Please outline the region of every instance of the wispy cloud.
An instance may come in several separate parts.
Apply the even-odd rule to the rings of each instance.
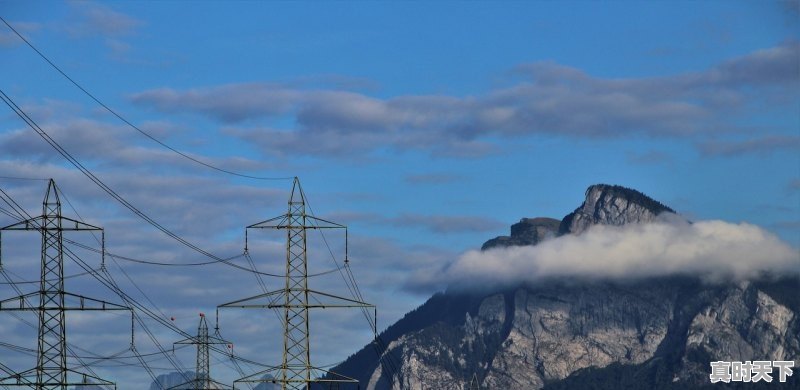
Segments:
[[[104,37],[117,37],[131,34],[142,22],[130,16],[114,10],[107,6],[97,3],[82,1],[74,1],[70,3],[72,9],[76,14],[75,20],[66,27],[67,32],[74,37],[83,37],[100,35]]]
[[[0,25],[0,47],[10,47],[19,45],[24,43],[14,32],[9,30],[6,25]],[[17,22],[9,21],[9,24],[27,39],[31,39],[32,38],[27,34],[38,31],[42,28],[39,23],[25,22]]]
[[[429,173],[427,174],[421,174],[409,175],[404,178],[404,182],[411,184],[436,184],[436,185],[453,183],[453,182],[465,179],[461,176],[453,174],[441,173]]]
[[[390,219],[389,220],[393,225],[404,227],[419,227],[441,234],[471,232],[469,233],[486,232],[491,232],[502,228],[506,225],[498,220],[483,217],[465,216],[426,215],[416,214],[404,214]]]
[[[637,164],[662,164],[671,161],[672,157],[668,154],[660,151],[652,150],[651,151],[641,152],[642,153],[632,152],[628,153],[627,158],[629,162]]]
[[[62,27],[69,37],[76,39],[101,39],[109,51],[109,57],[114,60],[124,62],[132,62],[128,55],[132,47],[125,39],[135,34],[138,28],[143,25],[142,21],[123,13],[103,4],[86,1],[73,1],[69,2],[72,12],[71,19]]]
[[[452,286],[472,287],[490,284],[511,284],[534,281],[554,277],[565,277],[583,279],[626,279],[672,275],[689,275],[711,280],[746,279],[769,273],[776,275],[800,273],[800,255],[797,250],[762,228],[746,223],[735,224],[716,220],[690,222],[670,220],[647,224],[635,224],[618,227],[597,225],[581,235],[568,235],[546,241],[535,246],[525,246],[466,252],[440,272],[415,275],[415,280],[424,287],[443,281]]]
[[[703,155],[710,156],[723,156],[727,157],[736,156],[747,154],[756,154],[767,155],[781,151],[796,151],[800,150],[800,136],[794,136],[774,135],[740,141],[708,141],[698,144],[698,148]]]
[[[800,191],[800,179],[792,179],[787,186],[788,190],[791,192],[793,192]]]
[[[777,229],[800,231],[800,220],[793,220],[791,221],[781,221],[773,223],[771,226]]]
[[[492,137],[516,137],[535,134],[551,134],[575,137],[603,137],[612,138],[636,135],[662,137],[678,137],[736,131],[740,130],[727,119],[763,99],[784,100],[798,99],[797,87],[800,82],[800,44],[793,42],[729,60],[705,71],[657,78],[607,79],[593,77],[580,70],[550,62],[540,62],[518,67],[516,71],[527,77],[526,81],[477,96],[411,95],[383,99],[345,90],[311,89],[257,82],[198,88],[180,91],[165,87],[131,95],[134,103],[168,113],[189,112],[207,116],[227,124],[241,127],[229,128],[229,132],[261,146],[266,153],[292,153],[346,156],[388,148],[398,150],[421,149],[436,155],[480,156],[493,151]],[[272,119],[277,126],[253,128],[240,126],[255,119]]]
[[[800,2],[793,0],[785,0],[781,2],[784,6],[787,13],[792,16],[792,20],[797,24],[797,17],[800,16]]]
[[[379,225],[386,225],[405,228],[416,228],[426,230],[438,234],[478,233],[485,232],[493,232],[504,227],[504,223],[495,219],[480,216],[458,215],[446,215],[406,213],[395,216],[385,216],[373,213],[347,212],[341,212],[328,215],[324,218],[345,223],[358,222]]]
[[[42,103],[31,103],[23,105],[23,109],[30,114],[45,131],[71,153],[84,161],[101,162],[106,169],[133,167],[163,173],[196,169],[196,164],[140,137],[135,131],[121,124],[107,122],[94,118],[79,107],[59,101],[50,100]],[[0,135],[0,152],[7,157],[23,159],[36,160],[43,163],[61,161],[62,157],[32,130],[21,123],[19,128],[11,129]],[[215,157],[201,156],[186,152],[195,158],[232,170],[252,171],[268,169],[268,163],[243,157]],[[187,129],[167,121],[144,121],[139,127],[160,139],[168,139],[174,135],[187,135]]]

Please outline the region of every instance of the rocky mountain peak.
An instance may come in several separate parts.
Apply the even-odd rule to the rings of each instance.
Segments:
[[[484,250],[497,247],[535,245],[548,238],[553,237],[557,234],[561,221],[556,219],[544,217],[539,217],[535,218],[523,218],[517,223],[511,226],[511,236],[499,236],[484,243],[481,249]]]
[[[653,221],[660,214],[666,212],[675,213],[675,211],[659,202],[636,190],[616,185],[596,184],[587,188],[585,195],[585,202],[574,211],[566,216],[561,222],[558,232],[560,234],[580,234],[593,225],[599,224],[619,226],[630,223],[645,223]]]
[[[522,285],[498,286],[494,288],[454,289],[438,293],[380,334],[378,343],[366,346],[332,370],[360,380],[366,390],[417,389],[461,390],[467,388],[560,390],[565,389],[717,389],[721,384],[708,382],[711,361],[791,360],[800,368],[800,278],[793,276],[734,282],[705,283],[700,277],[667,275],[645,279],[615,280],[543,280]],[[499,246],[534,245],[560,234],[579,234],[595,224],[616,225],[650,222],[662,213],[675,213],[672,209],[633,189],[601,184],[588,187],[583,204],[561,221],[550,218],[524,218],[511,227],[510,236],[501,236],[485,242],[483,250]],[[740,388],[800,388],[796,370],[790,383],[746,383]]]
[[[482,245],[481,250],[499,247],[536,245],[548,238],[566,234],[580,234],[593,225],[601,224],[618,226],[630,223],[646,223],[655,220],[657,216],[665,212],[676,213],[672,209],[642,193],[636,190],[617,185],[597,184],[588,187],[585,193],[585,200],[581,205],[561,220],[546,217],[528,218],[523,218],[517,223],[511,226],[510,236],[499,236],[487,241]]]

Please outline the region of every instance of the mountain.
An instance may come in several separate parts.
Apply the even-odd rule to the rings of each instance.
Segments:
[[[78,385],[75,386],[69,389],[73,390],[103,390],[107,388],[107,387],[96,384],[93,380],[87,378],[85,381],[86,384]]]
[[[272,374],[267,374],[263,376],[262,375],[261,379],[266,381],[260,383],[253,388],[255,390],[280,390],[281,388],[280,384],[270,382],[273,378]]]
[[[553,279],[478,292],[452,289],[439,293],[386,329],[375,343],[369,344],[332,370],[359,379],[365,389],[466,389],[475,377],[481,389],[648,389],[739,388],[733,384],[709,384],[710,361],[791,360],[800,368],[800,279],[793,277],[775,280],[754,280],[711,284],[698,277],[666,276],[624,281],[587,281]],[[594,225],[620,225],[651,222],[664,213],[675,214],[672,209],[635,190],[602,184],[588,187],[584,203],[560,221],[549,218],[525,218],[511,227],[511,235],[494,238],[483,244],[483,250],[506,246],[535,245],[557,235],[579,235]],[[785,383],[738,383],[743,388],[800,388],[800,374],[796,374]]]
[[[630,223],[645,223],[654,221],[659,214],[666,213],[675,214],[675,211],[638,191],[620,186],[603,184],[591,185],[586,191],[584,203],[574,211],[563,218],[560,224],[558,232],[560,235],[567,234],[580,234],[592,226],[598,224],[619,226]]]
[[[152,390],[159,390],[166,389],[183,384],[192,379],[195,378],[195,372],[191,371],[186,371],[182,373],[178,372],[171,372],[167,374],[158,375],[155,381],[151,383],[149,389]]]
[[[179,386],[174,390],[190,390],[193,388],[192,384],[187,384],[187,378],[191,379],[195,377],[195,373],[192,371],[185,371],[184,373],[176,372],[172,372],[167,374],[163,374],[156,377],[157,383],[152,381],[149,390],[157,390],[168,389],[175,386]],[[280,390],[280,385],[268,381],[274,378],[268,374],[261,377],[266,381],[253,386],[237,385],[242,387],[251,388],[254,390]],[[211,382],[211,388],[224,388],[219,384]]]
[[[541,217],[537,218],[523,218],[517,223],[511,226],[511,236],[499,236],[484,243],[481,249],[484,250],[496,247],[535,245],[548,238],[556,236],[560,227],[561,221],[556,219],[550,218]]]

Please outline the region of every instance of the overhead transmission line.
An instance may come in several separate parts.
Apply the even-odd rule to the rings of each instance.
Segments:
[[[230,263],[230,260],[239,256],[228,259],[221,258],[197,246],[163,226],[133,205],[103,182],[51,137],[0,88],[0,99],[7,105],[31,128],[60,154],[109,195],[146,222],[185,246],[213,260],[212,262],[189,264],[185,265],[203,265],[219,262],[260,275],[283,277],[279,275],[266,273],[255,270],[252,260],[245,252],[252,269],[250,269]],[[131,123],[104,104],[78,84],[38,50],[0,17],[0,19],[44,59],[60,73],[100,105],[124,122],[158,143],[181,155],[210,168],[238,176],[267,180],[284,180],[289,178],[263,178],[240,174],[209,165],[182,153],[151,136]],[[352,295],[359,299],[363,297],[347,262],[341,267],[335,257],[323,234],[323,239],[336,265],[336,269],[309,276],[318,276],[338,271],[341,275]],[[379,344],[377,352],[380,359],[383,355],[379,349],[386,351],[386,346],[379,337],[375,340]],[[369,313],[365,311],[364,315],[370,326],[376,329],[376,319],[370,317]],[[136,262],[160,265],[177,265],[177,264],[149,262],[120,257],[125,260],[132,260]],[[390,362],[390,371],[396,371],[390,354],[388,354]],[[87,246],[83,249],[96,250]],[[259,283],[263,289],[263,283],[259,279]],[[341,272],[344,267],[347,275]],[[92,275],[99,279],[96,273],[92,273]],[[88,268],[86,272],[92,272]],[[116,285],[116,281],[111,283]]]
[[[60,154],[92,181],[112,197],[135,214],[170,237],[191,249],[213,260],[255,273],[258,275],[279,276],[248,269],[231,263],[227,260],[214,255],[193,244],[165,227],[134,206],[102,181],[51,137],[0,88],[0,99],[14,111],[23,121]],[[192,336],[165,320],[164,315],[158,315],[123,291],[105,267],[98,271],[93,269],[76,255],[68,247],[64,247],[64,254],[75,262],[107,288],[114,292],[127,304],[143,312],[149,317],[164,326],[185,337]],[[135,319],[159,350],[179,373],[184,371],[180,363],[173,360],[152,333],[139,315],[134,315]],[[154,381],[158,383],[157,378],[132,342],[131,350]],[[238,360],[249,364],[260,365],[260,363],[234,355],[211,345],[216,351],[230,356],[234,364],[238,366]],[[5,201],[12,209],[24,219],[27,213],[6,194],[2,192],[11,202]],[[135,284],[132,279],[115,261],[115,256],[109,256],[126,276],[131,283]],[[156,306],[137,285],[137,290],[158,310]],[[90,372],[92,368],[76,357]],[[12,282],[3,271],[8,283]],[[13,217],[12,213],[4,210],[6,214]],[[12,284],[13,289],[17,289],[16,285]],[[334,271],[325,271],[329,273]]]
[[[261,275],[277,277],[283,277],[280,275],[262,272],[256,269],[253,261],[247,253],[242,254],[225,259],[221,259],[203,263],[185,264],[161,263],[141,260],[112,254],[72,240],[65,238],[68,243],[81,248],[106,255],[107,255],[129,281],[155,309],[159,311],[160,316],[150,312],[131,297],[121,295],[124,294],[108,271],[101,267],[101,272],[105,272],[109,280],[101,280],[100,273],[96,270],[90,268],[84,263],[67,247],[64,248],[66,255],[80,265],[85,270],[84,274],[90,274],[99,280],[110,289],[115,292],[130,306],[138,308],[152,318],[168,326],[173,325],[163,321],[165,316],[158,307],[147,295],[133,280],[123,268],[116,262],[116,258],[141,263],[163,265],[205,265],[220,262],[233,267],[253,273],[262,289],[266,291],[266,287],[264,283],[261,279]],[[237,357],[231,354],[230,357],[237,370],[244,375],[239,365],[237,360],[256,365],[262,364],[250,360]],[[246,257],[252,268],[250,269],[240,266],[229,261],[243,256]],[[161,349],[162,348],[144,323],[136,315],[136,319],[155,344]],[[3,192],[12,202],[5,201],[16,212],[21,215],[25,211],[9,196]],[[67,203],[81,220],[83,219],[65,193],[64,198]],[[309,276],[319,276],[331,273],[337,271],[334,269],[314,274]],[[7,96],[0,89],[0,99]],[[149,369],[148,371],[155,382],[157,380]],[[183,368],[175,366],[177,371],[182,372]],[[132,351],[136,354],[135,348],[132,344]],[[37,125],[31,119],[32,125]],[[95,235],[95,240],[99,241]],[[8,284],[12,283],[9,279]],[[226,352],[217,350],[217,352]],[[146,363],[142,361],[143,366]]]
[[[111,287],[106,286],[113,291],[119,296],[128,304],[134,306],[156,322],[168,328],[183,337],[189,337],[189,334],[165,319],[166,315],[161,310],[150,298],[143,289],[139,287],[133,279],[116,260],[117,256],[106,252],[106,254],[125,277],[144,298],[148,302],[153,306],[158,313],[155,313],[123,291],[119,285],[107,269],[103,268],[98,272],[91,273],[93,277],[99,280],[105,286],[107,282]],[[228,351],[212,345],[208,346],[218,353],[228,356],[236,368],[239,373],[243,373],[238,361],[248,364],[262,367],[267,365],[240,356],[234,355],[232,350]],[[161,355],[171,362],[169,352],[162,348],[158,342],[154,337],[145,323],[140,320],[137,315],[137,320],[143,328],[153,340],[160,351],[147,355]],[[70,250],[66,248],[68,256],[78,263],[82,268],[86,269],[87,265],[81,260]],[[69,200],[65,193],[64,198],[81,221],[83,220],[80,215]],[[185,370],[183,367],[176,367],[173,362],[173,366],[183,377]],[[139,353],[133,348],[134,357],[147,356]],[[153,375],[153,381],[160,384]],[[147,363],[142,360],[142,365]],[[216,332],[220,331],[217,327]]]
[[[153,381],[157,383],[157,377],[144,357],[156,355],[161,355],[172,365],[175,370],[183,375],[184,371],[183,365],[164,348],[137,312],[142,312],[148,317],[178,334],[185,337],[190,335],[165,319],[165,315],[121,267],[114,259],[114,255],[108,255],[126,277],[155,309],[158,313],[154,312],[133,297],[124,292],[105,267],[98,270],[94,269],[81,259],[68,247],[63,247],[64,255],[76,263],[88,274],[97,279],[100,283],[120,297],[125,303],[134,308],[134,318],[158,349],[158,353],[140,354],[133,342],[130,347],[132,355],[123,358],[135,358],[139,361],[139,365],[146,370]],[[10,205],[17,215],[11,215],[16,220],[23,220],[30,215],[15,201],[1,189],[0,190],[4,202]],[[263,364],[238,356],[217,347],[211,348],[230,357],[234,364],[238,365],[238,361],[257,366],[263,366]],[[77,359],[80,365],[91,371],[91,367],[95,363],[86,363],[82,359],[96,360],[93,358],[79,355],[70,350],[69,344],[67,347],[71,357]],[[21,294],[17,286],[8,276],[6,271],[0,268],[0,272],[6,280],[17,293]],[[64,193],[66,201],[82,221],[82,219]],[[24,322],[29,326],[35,328],[35,325],[17,316],[20,321]],[[104,360],[112,360],[112,357],[100,357]]]
[[[21,34],[8,23],[4,18],[0,17],[0,19],[11,31],[33,50],[54,69],[81,91],[107,111],[127,125],[146,137],[163,147],[195,163],[220,172],[231,175],[250,179],[261,180],[288,180],[293,179],[290,177],[267,177],[257,176],[240,173],[225,169],[201,160],[181,151],[176,148],[169,145],[143,130],[125,118],[120,114],[107,105],[68,75]]]
[[[382,368],[387,368],[381,370],[381,376],[386,375],[388,370],[388,378],[391,382],[393,377],[399,372],[401,365],[393,355],[389,353],[388,346],[377,332],[377,311],[375,311],[375,317],[371,316],[369,310],[361,306],[362,314],[372,329],[375,329],[375,340],[370,344],[373,348],[378,358],[378,361]],[[345,257],[342,267],[339,263],[325,236],[323,229],[316,229],[320,234],[327,249],[348,290],[355,299],[359,301],[364,301],[363,296],[350,267],[349,256],[349,244],[348,231],[345,227]],[[311,215],[315,214],[310,202],[305,200]],[[317,224],[316,220],[312,219],[312,224]]]
[[[47,181],[50,179],[40,178],[19,177],[15,176],[0,176],[0,179],[11,180],[15,180],[36,181]]]
[[[136,321],[149,337],[159,350],[159,352],[147,354],[141,354],[135,349],[135,344],[131,344],[130,351],[134,354],[125,358],[136,357],[139,361],[139,365],[147,371],[153,381],[157,382],[157,377],[148,363],[143,357],[147,356],[160,355],[170,362],[174,370],[182,374],[186,371],[182,366],[161,344],[137,312],[141,312],[162,325],[183,336],[187,336],[189,334],[164,319],[163,312],[159,315],[122,290],[109,272],[105,269],[97,270],[91,269],[89,265],[72,252],[69,248],[65,246],[64,255],[73,261],[107,288],[116,294],[128,304],[136,309],[134,312]],[[234,355],[226,351],[215,348],[219,352],[223,353],[236,360],[255,365],[263,366],[263,364]],[[82,357],[70,351],[70,356],[79,360],[80,365],[89,368],[96,364],[83,362],[80,358],[96,359],[89,357]],[[156,305],[144,295],[151,305]],[[102,357],[103,360],[113,360],[108,357]],[[143,294],[145,293],[137,286],[138,290]],[[11,285],[16,290],[17,286]],[[32,327],[36,326],[28,323]],[[23,322],[27,322],[20,318]]]
[[[117,261],[115,260],[118,256],[105,252],[123,275],[145,299],[152,306],[153,306],[160,316],[156,316],[149,312],[146,312],[150,317],[160,322],[167,316],[164,313],[136,283],[133,279]],[[140,319],[140,324],[148,334],[161,353],[183,377],[188,380],[184,369],[175,365],[170,356],[157,341],[144,323]],[[256,362],[246,359],[239,358],[233,355],[232,349],[229,354],[225,353],[233,363],[238,371],[244,375],[240,365],[237,360],[242,360],[257,365],[263,365]],[[69,199],[68,195],[62,191],[60,191],[69,206],[81,222],[83,219],[80,214]],[[101,271],[105,273],[112,285],[117,289],[122,290],[107,269],[101,266]],[[152,368],[146,366],[146,363],[132,346],[131,350],[134,352],[134,356],[140,359],[141,364],[145,366],[149,373],[152,373]],[[139,304],[131,297],[127,298],[119,296],[129,304],[132,302]],[[156,377],[150,374],[154,382],[160,387],[160,383]],[[101,242],[93,232],[92,234],[96,241],[104,248]],[[255,276],[260,282],[260,275],[256,274]],[[218,352],[222,352],[217,348],[211,348]],[[65,249],[70,253],[75,256],[69,249]],[[219,334],[218,324],[216,330]],[[242,255],[232,257],[233,259]],[[167,321],[166,324],[173,325]],[[255,264],[252,269],[255,271]],[[89,248],[95,251],[97,249]],[[175,349],[173,345],[173,354]],[[178,333],[186,333],[182,331]],[[251,389],[253,388],[248,384]]]
[[[81,357],[74,352],[70,344],[65,345],[67,353],[81,364],[85,366],[87,371],[94,377],[98,377],[98,375],[85,363]],[[0,274],[2,274],[4,278],[10,285],[13,290],[20,296],[24,295],[20,289],[12,281],[3,267],[0,267]],[[23,209],[11,198],[0,189],[0,192],[17,207],[19,216],[22,217],[18,220],[24,220],[26,216],[31,219],[30,215]],[[24,319],[17,313],[11,312],[10,314],[29,327],[33,329],[38,328],[32,323]],[[101,388],[105,388],[107,386],[100,384],[98,384]],[[25,302],[26,306],[28,303],[26,300]]]
[[[215,255],[203,249],[165,227],[140,210],[116,192],[95,175],[78,160],[52,138],[0,88],[0,99],[32,129],[52,147],[88,178],[118,202],[149,224],[185,246],[213,260],[208,262],[181,264],[146,261],[119,256],[123,260],[141,263],[168,266],[195,265],[204,265],[216,263],[222,263],[232,267],[261,275],[275,277],[284,277],[277,274],[264,272],[248,268],[232,263],[230,260],[240,257],[224,258]],[[309,276],[320,276],[334,272],[337,270],[329,270]],[[85,249],[99,252],[99,249],[77,244]],[[72,243],[75,241],[66,240]]]
[[[152,301],[115,260],[117,256],[106,252],[118,268],[151,305],[159,311],[160,315],[154,313],[135,299],[123,291],[108,270],[103,267],[98,271],[93,269],[76,255],[69,247],[64,247],[64,254],[72,260],[106,287],[114,292],[128,305],[135,308],[162,325],[185,337],[190,337],[187,333],[165,320],[165,316]],[[63,156],[91,179],[94,178],[99,181],[94,175],[51,138],[0,89],[0,98],[10,107],[30,126]],[[139,315],[134,315],[135,319],[164,356],[170,361],[178,372],[183,373],[184,370],[179,363],[172,361],[168,353],[160,344]],[[239,366],[238,361],[263,367],[263,364],[241,357],[215,347],[211,346],[217,352],[228,355],[239,372],[244,373]],[[0,188],[0,193],[5,195],[4,200],[20,217],[8,214],[16,219],[24,219],[28,213]],[[156,376],[135,348],[135,344],[131,344],[131,351],[139,358],[141,365],[148,373],[154,382],[158,383]],[[254,273],[259,280],[261,275],[279,276],[245,268],[231,263],[225,259],[215,258],[220,262]],[[103,251],[69,240],[68,243],[74,243],[83,248],[100,253]],[[82,220],[77,211],[65,195],[66,202],[78,216]],[[18,289],[14,283],[3,273],[12,287]],[[317,274],[318,275],[330,273],[336,270],[332,270]],[[123,199],[114,197],[119,201]],[[263,281],[260,283],[264,289]],[[105,191],[107,187],[102,187]]]
[[[32,219],[32,216],[7,194],[0,189],[0,193],[4,194],[4,201],[14,209],[18,215],[17,220]],[[182,368],[174,362],[158,342],[142,320],[133,312],[135,318],[162,353],[170,361],[177,371],[182,372]],[[63,254],[75,262],[88,273],[94,276],[98,274],[98,271],[92,268],[81,259],[76,256],[68,247],[63,247]],[[71,346],[67,345],[67,352],[89,371],[93,376],[98,377],[92,369],[90,365],[86,364],[80,356],[73,352]],[[12,281],[4,270],[0,268],[0,271],[11,286],[18,295],[23,295],[17,286]],[[150,375],[153,380],[157,380],[155,376],[147,365],[146,361],[140,357],[139,360],[143,367]],[[15,315],[15,317],[30,327],[36,329],[35,325]],[[130,349],[136,356],[138,353],[135,348],[132,337]],[[110,289],[102,280],[98,279],[103,284]],[[118,293],[123,300],[126,299]]]
[[[119,203],[149,224],[176,241],[177,241],[190,249],[218,262],[230,265],[229,261],[213,254],[201,248],[162,225],[132,204],[106,184],[52,138],[0,88],[0,99],[32,129],[43,139],[69,162],[94,183]]]

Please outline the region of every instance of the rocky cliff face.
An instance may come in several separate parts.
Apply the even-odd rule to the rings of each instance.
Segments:
[[[483,389],[557,389],[594,388],[609,389],[700,388],[708,385],[709,362],[719,360],[794,360],[800,368],[800,279],[795,277],[777,281],[757,281],[709,285],[696,278],[675,276],[624,282],[583,282],[552,280],[530,285],[510,286],[501,291],[474,293],[450,291],[436,295],[381,334],[381,341],[360,351],[334,370],[359,379],[364,389],[464,389],[475,376]],[[585,203],[560,222],[561,234],[580,234],[593,224],[618,224],[650,222],[660,214],[672,210],[636,191],[615,186],[597,185],[587,189]],[[556,219],[524,219],[512,228],[511,237],[499,237],[484,243],[484,249],[504,245],[535,245],[555,233]],[[800,374],[795,374],[785,386],[800,388]]]
[[[196,376],[194,371],[186,371],[184,372],[171,372],[166,374],[158,375],[155,381],[150,383],[149,390],[156,390],[171,389],[174,390],[194,390],[196,387],[192,382],[186,383]],[[266,384],[260,384],[253,390],[272,390],[280,388],[268,383]],[[221,384],[213,382],[209,384],[209,389],[221,389],[226,388]]]
[[[675,213],[672,209],[635,190],[623,187],[603,184],[597,184],[589,187],[586,191],[586,197],[584,203],[573,212],[564,217],[559,228],[559,234],[580,234],[592,226],[598,224],[619,226],[630,223],[641,223],[652,222],[660,213]]]
[[[661,299],[670,291],[652,290],[639,294],[609,286],[595,286],[587,288],[562,288],[554,287],[544,290],[519,289],[514,294],[514,314],[506,340],[496,352],[491,362],[491,368],[485,372],[484,384],[491,388],[504,389],[541,388],[549,381],[562,379],[579,369],[590,367],[603,367],[613,362],[623,362],[629,364],[639,364],[652,357],[667,333],[673,309],[673,302]]]
[[[561,221],[557,219],[542,217],[536,218],[523,218],[517,223],[511,226],[511,236],[499,236],[484,243],[481,249],[484,250],[496,247],[535,245],[544,240],[555,236],[558,232]]]
[[[156,378],[156,382],[151,382],[149,389],[152,390],[157,390],[166,389],[183,384],[195,377],[195,373],[192,371],[187,371],[182,373],[180,372],[171,372],[166,374],[158,375]],[[191,386],[187,386],[183,388],[187,388]]]
[[[696,388],[708,385],[709,362],[719,360],[800,360],[800,323],[797,306],[779,302],[762,289],[779,282],[747,283],[725,286],[709,286],[690,278],[660,278],[625,284],[601,283],[580,286],[564,283],[528,286],[480,297],[450,293],[438,295],[395,325],[410,328],[396,336],[390,331],[382,335],[388,347],[380,351],[384,362],[378,364],[376,350],[364,350],[361,364],[357,354],[335,371],[359,377],[365,389],[463,389],[476,374],[483,389],[573,389],[591,386],[608,389]],[[463,316],[460,320],[437,312],[459,306]],[[795,279],[780,282],[789,285],[800,283]],[[792,385],[800,388],[796,376]]]

